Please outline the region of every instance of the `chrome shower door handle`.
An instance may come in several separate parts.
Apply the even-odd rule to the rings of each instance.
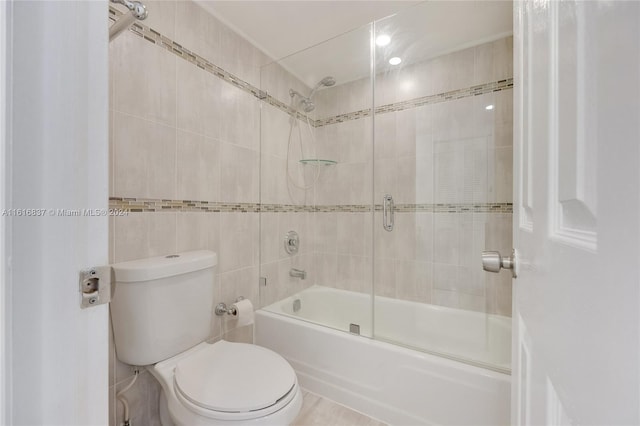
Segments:
[[[393,197],[387,193],[383,198],[383,228],[387,231],[392,232],[394,225],[394,206]]]

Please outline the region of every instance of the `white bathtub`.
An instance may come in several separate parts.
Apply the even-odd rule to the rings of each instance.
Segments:
[[[315,286],[256,312],[255,343],[270,348],[284,356],[296,370],[301,385],[306,389],[353,408],[370,416],[394,425],[438,424],[449,425],[505,425],[509,423],[510,396],[510,376],[504,373],[344,332],[352,324],[359,324],[361,335],[371,335],[371,298],[363,294]],[[429,305],[376,297],[375,328],[376,339],[400,340],[406,345],[445,353],[450,357],[503,370],[509,368],[510,338],[510,320],[506,318]],[[293,312],[294,300],[300,300],[300,310]]]

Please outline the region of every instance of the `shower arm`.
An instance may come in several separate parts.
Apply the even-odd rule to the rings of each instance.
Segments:
[[[128,8],[132,14],[136,19],[143,20],[147,18],[148,14],[145,5],[138,1],[122,0],[111,0],[112,3],[121,4]]]

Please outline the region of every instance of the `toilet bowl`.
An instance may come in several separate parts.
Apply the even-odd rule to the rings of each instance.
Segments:
[[[217,255],[208,251],[197,251],[112,265],[115,279],[115,289],[110,307],[117,355],[122,362],[132,365],[145,366],[161,385],[162,390],[160,415],[164,426],[179,425],[189,426],[204,425],[289,425],[295,418],[302,407],[302,396],[294,370],[283,357],[268,349],[255,345],[223,341],[205,343],[212,335],[213,293]]]
[[[302,403],[302,396],[294,371],[284,358],[269,350],[255,345],[219,341],[213,344],[203,343],[198,345],[190,350],[147,368],[162,386],[163,394],[160,403],[165,404],[172,423],[176,425],[221,425],[225,424],[278,425],[289,425],[299,413]],[[165,419],[163,426],[171,426]]]

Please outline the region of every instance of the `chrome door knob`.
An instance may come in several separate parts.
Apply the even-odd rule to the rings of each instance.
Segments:
[[[511,257],[504,257],[497,251],[482,251],[482,260],[483,270],[489,272],[498,273],[502,269],[510,269],[512,272],[512,277],[517,278],[518,267],[516,250],[514,249]]]

